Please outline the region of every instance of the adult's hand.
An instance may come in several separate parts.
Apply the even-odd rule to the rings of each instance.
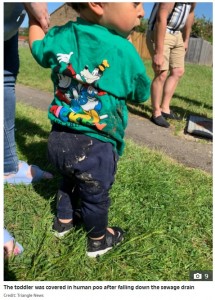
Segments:
[[[155,73],[158,74],[161,72],[161,69],[164,62],[164,55],[162,54],[155,54],[152,61],[152,66]]]
[[[185,53],[187,51],[189,43],[189,41],[185,41],[184,43]]]
[[[23,3],[28,14],[30,18],[34,18],[38,21],[42,28],[45,33],[48,31],[48,28],[50,24],[50,16],[48,12],[47,3],[45,2],[25,2],[27,3]]]

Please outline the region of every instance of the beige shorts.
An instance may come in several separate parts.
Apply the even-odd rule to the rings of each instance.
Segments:
[[[175,34],[171,34],[166,32],[164,42],[164,63],[162,67],[162,70],[167,70],[179,67],[180,68],[184,68],[185,52],[184,44],[181,32],[179,32]],[[153,57],[155,52],[154,51],[155,47],[154,38],[154,32],[152,31],[148,31],[147,33],[146,40],[147,46],[150,53],[151,57]]]

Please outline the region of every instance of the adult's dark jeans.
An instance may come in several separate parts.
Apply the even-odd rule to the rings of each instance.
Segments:
[[[82,215],[86,230],[90,237],[99,237],[105,234],[108,223],[108,211],[110,204],[109,192],[113,183],[117,165],[118,156],[114,150],[111,143],[106,143],[63,127],[59,125],[54,125],[48,140],[48,155],[51,162],[63,176],[63,180],[57,196],[57,217],[61,219],[72,219],[74,211],[80,198]]]
[[[15,87],[16,79],[19,69],[18,43],[18,33],[9,40],[4,42],[4,174],[7,175],[13,173],[18,173],[18,159],[16,151],[15,134],[15,110],[16,104]]]

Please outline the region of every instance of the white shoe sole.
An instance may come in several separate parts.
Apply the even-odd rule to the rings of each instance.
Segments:
[[[68,230],[60,233],[56,231],[54,231],[54,233],[55,237],[60,238],[64,237],[64,236],[70,232],[73,228],[72,228]]]
[[[92,258],[95,258],[104,254],[113,248],[114,247],[111,247],[101,250],[93,252],[87,252],[87,255]]]
[[[121,245],[121,243],[124,239],[122,236],[122,240],[114,246],[106,248],[107,249],[100,250],[93,252],[87,252],[88,257],[95,258],[104,254],[109,251],[114,247],[117,247],[120,243]]]

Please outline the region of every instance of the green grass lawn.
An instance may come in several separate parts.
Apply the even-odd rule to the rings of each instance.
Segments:
[[[24,251],[22,255],[10,259],[5,266],[5,280],[29,281],[189,281],[189,270],[212,270],[212,176],[202,171],[195,169],[190,169],[178,164],[162,154],[136,145],[127,139],[125,152],[119,163],[115,182],[111,191],[112,204],[109,215],[109,225],[120,225],[126,232],[125,241],[119,246],[98,259],[91,259],[86,256],[86,233],[82,227],[76,229],[60,240],[53,235],[51,228],[56,206],[55,197],[60,179],[60,177],[48,163],[46,157],[46,146],[50,125],[47,119],[47,113],[19,103],[17,107],[16,120],[16,135],[19,158],[36,164],[43,168],[52,172],[55,176],[53,180],[39,183],[32,186],[12,186],[6,185],[4,189],[4,210],[5,224],[8,229],[24,247]]]

